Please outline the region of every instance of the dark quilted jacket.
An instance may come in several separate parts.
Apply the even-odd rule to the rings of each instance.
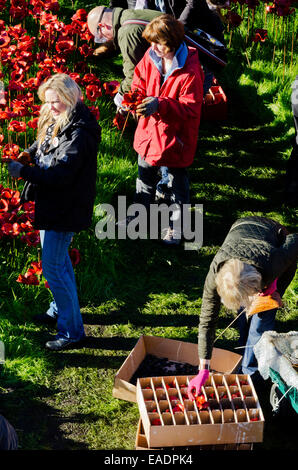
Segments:
[[[281,297],[295,275],[298,255],[298,234],[287,234],[286,230],[278,222],[262,217],[251,216],[239,219],[233,224],[223,244],[212,261],[204,286],[199,329],[199,357],[207,359],[211,358],[217,320],[220,309],[220,298],[217,292],[215,282],[215,276],[224,263],[232,257],[254,266],[262,275],[262,288],[268,286],[278,277],[277,287]]]

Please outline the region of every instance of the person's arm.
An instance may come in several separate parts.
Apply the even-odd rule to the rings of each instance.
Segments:
[[[61,147],[58,161],[55,166],[44,169],[37,166],[33,167],[27,166],[23,166],[20,172],[20,176],[24,179],[32,183],[38,184],[59,186],[70,185],[84,163],[84,159],[88,153],[86,146],[87,139],[85,133],[82,129],[75,129],[70,135],[69,141],[68,141]]]
[[[211,359],[216,327],[220,309],[220,298],[216,290],[215,277],[212,264],[211,263],[210,269],[206,278],[204,286],[201,310],[199,323],[198,342],[198,348],[200,361],[203,360],[209,360]]]
[[[196,3],[200,0],[187,0],[186,3],[185,7],[182,12],[179,18],[178,19],[185,25],[187,25],[189,21],[193,14],[197,12]]]
[[[281,296],[283,295],[285,291],[295,274],[297,264],[298,256],[298,234],[288,234],[284,243],[284,244],[274,250],[271,256],[271,278],[273,279],[278,278],[277,288]]]
[[[130,91],[133,77],[136,66],[140,61],[143,57],[147,49],[150,47],[148,42],[142,37],[142,33],[145,27],[138,25],[128,25],[119,29],[118,37],[118,41],[120,49],[123,59],[123,73],[125,78],[121,83],[118,92],[122,95]]]

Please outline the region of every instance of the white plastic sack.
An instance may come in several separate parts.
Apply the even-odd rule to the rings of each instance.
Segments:
[[[294,331],[286,333],[278,333],[274,331],[266,331],[262,336],[258,343],[254,347],[254,352],[258,362],[258,368],[260,373],[265,380],[269,378],[270,374],[269,367],[278,373],[289,388],[292,386],[298,389],[298,374],[293,365],[298,363],[298,332]]]

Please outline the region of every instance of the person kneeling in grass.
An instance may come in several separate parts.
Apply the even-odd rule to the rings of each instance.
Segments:
[[[55,74],[39,87],[38,94],[42,102],[38,126],[37,140],[27,151],[33,166],[25,165],[12,160],[8,165],[10,175],[17,178],[21,177],[26,181],[22,195],[25,200],[35,200],[35,228],[40,230],[43,275],[47,280],[54,299],[47,313],[37,316],[36,320],[48,323],[57,321],[58,332],[54,340],[46,342],[46,347],[51,350],[60,350],[82,341],[85,336],[78,298],[75,277],[68,251],[74,233],[88,228],[91,224],[96,188],[97,160],[97,152],[100,139],[100,129],[95,118],[82,100],[82,93],[75,81],[65,74]]]
[[[151,45],[135,69],[131,89],[132,93],[136,92],[140,98],[136,111],[138,122],[134,138],[134,148],[138,154],[138,175],[136,186],[135,202],[145,206],[148,214],[150,204],[154,202],[160,167],[165,166],[169,168],[170,190],[170,200],[176,206],[172,218],[176,223],[178,228],[181,220],[181,205],[189,203],[189,182],[186,168],[192,164],[196,149],[203,97],[203,73],[196,49],[186,46],[184,39],[184,25],[170,15],[164,14],[152,20],[145,28],[143,36]],[[171,221],[163,240],[166,244],[179,244],[182,236],[181,230],[174,229]]]

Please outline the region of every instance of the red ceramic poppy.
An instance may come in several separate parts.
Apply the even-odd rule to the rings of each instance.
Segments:
[[[86,44],[83,44],[83,45],[79,47],[79,51],[82,56],[85,57],[85,58],[90,56],[93,55],[93,48],[92,48]]]
[[[100,118],[100,112],[98,106],[89,106],[89,109],[96,119],[97,120],[101,119]]]
[[[27,122],[28,127],[32,129],[36,129],[38,124],[38,118],[33,118],[33,119]]]
[[[74,15],[73,15],[71,19],[74,20],[85,21],[83,22],[87,21],[87,13],[85,9],[78,9]]]
[[[39,280],[36,275],[28,272],[24,275],[20,274],[17,279],[16,282],[21,283],[27,285],[39,285]]]
[[[126,121],[126,117],[119,113],[116,113],[116,114],[113,120],[113,124],[118,130],[122,130]]]
[[[252,39],[253,42],[265,42],[267,38],[268,31],[264,29],[257,28],[255,31],[255,33]]]
[[[153,419],[151,422],[151,425],[155,426],[157,425],[161,425],[161,420],[159,418],[155,418],[157,419]]]
[[[227,16],[226,14],[226,19],[229,24],[236,27],[240,25],[241,24],[243,19],[242,18],[240,15],[231,11],[228,11]]]
[[[123,96],[122,107],[125,108],[129,109],[131,111],[135,111],[137,107],[142,101],[143,97],[142,96],[138,91],[139,90],[135,90],[124,94]]]
[[[29,232],[25,235],[21,237],[21,240],[25,242],[28,246],[37,246],[40,242],[39,232],[37,231],[33,231],[35,232]]]
[[[8,210],[8,203],[6,199],[0,199],[0,213],[7,212]]]
[[[89,100],[93,102],[94,102],[98,99],[97,98],[101,96],[102,94],[101,88],[97,85],[88,85],[86,88],[86,95]]]
[[[106,94],[112,97],[117,94],[120,84],[120,82],[116,81],[109,81],[111,82],[107,82],[103,83],[103,87],[105,91]]]
[[[88,85],[95,85],[99,86],[100,85],[100,81],[95,74],[91,73],[88,73],[84,75],[82,79],[82,83],[87,86]]]
[[[75,248],[73,248],[69,251],[69,255],[73,266],[76,266],[81,260],[81,258],[79,250]]]
[[[36,261],[31,263],[31,267],[28,271],[29,273],[29,270],[32,274],[41,275],[42,273],[42,262],[40,261],[38,262]]]
[[[12,132],[17,132],[19,133],[26,132],[26,122],[13,120],[9,123],[8,130]]]
[[[70,54],[75,51],[74,41],[70,40],[66,41],[58,41],[56,44],[55,48],[58,54],[62,55],[66,55]]]
[[[5,47],[9,44],[11,39],[10,38],[6,31],[3,31],[0,35],[0,49],[1,49]]]

